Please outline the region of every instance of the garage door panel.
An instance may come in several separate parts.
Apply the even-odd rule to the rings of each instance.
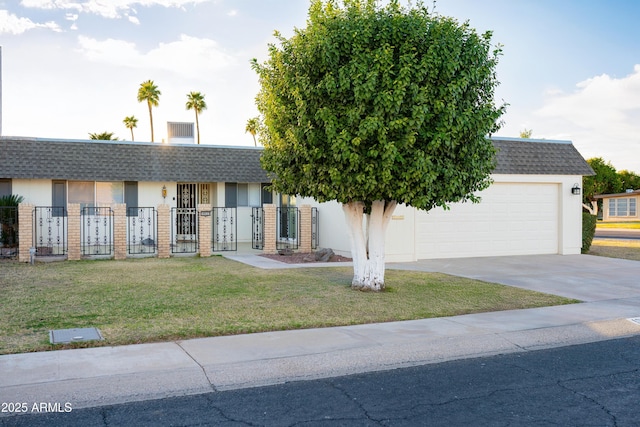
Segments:
[[[428,212],[418,211],[416,218],[416,249],[418,258],[432,258],[513,255],[558,253],[558,223],[559,219],[558,196],[558,184],[496,183],[480,194],[482,201],[478,204],[467,203],[453,204],[448,211],[439,208]]]

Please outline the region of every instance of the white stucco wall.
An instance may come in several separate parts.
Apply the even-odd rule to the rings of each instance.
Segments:
[[[493,210],[509,216],[509,222],[520,230],[501,230],[500,215],[496,214],[494,223],[485,225],[482,230],[472,230],[473,224],[464,218],[473,218],[476,205],[469,203],[451,205],[451,210],[435,209],[428,214],[404,205],[397,206],[386,234],[386,261],[391,262],[413,261],[421,257],[420,253],[429,253],[428,258],[531,254],[536,253],[579,254],[582,243],[582,217],[581,196],[571,194],[571,188],[577,183],[582,187],[582,176],[534,175],[493,175],[494,182],[510,188],[515,194],[513,203],[503,203],[499,206],[483,206],[484,212]],[[299,199],[298,205],[309,204],[319,208],[320,247],[330,247],[338,254],[350,256],[350,249],[345,219],[340,205],[336,202],[318,203],[311,199]],[[543,227],[545,232],[551,230],[554,234],[553,239],[547,239],[538,245],[519,245],[517,241],[505,242],[506,236],[517,236],[524,240]],[[433,221],[431,234],[417,234],[418,229],[426,230],[417,223],[425,220],[425,214]],[[474,239],[473,233],[495,234],[496,244],[492,247],[489,239]],[[537,191],[539,202],[526,204],[517,201],[535,197]],[[528,211],[534,205],[541,210],[547,209],[541,215]],[[422,247],[425,243],[433,245],[436,250],[429,251]],[[517,218],[523,218],[522,224],[518,224]]]

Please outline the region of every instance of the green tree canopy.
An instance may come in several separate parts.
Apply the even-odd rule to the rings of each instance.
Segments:
[[[593,200],[593,196],[596,195],[618,193],[622,191],[622,182],[615,168],[610,162],[606,162],[602,157],[589,158],[587,162],[594,171],[596,175],[583,177],[583,202],[587,203]]]
[[[490,31],[479,36],[467,23],[461,24],[451,18],[429,14],[425,7],[403,9],[396,0],[379,9],[374,1],[347,0],[343,2],[314,0],[311,5],[306,29],[296,29],[293,37],[287,39],[275,32],[280,46],[270,45],[268,60],[263,64],[252,62],[262,84],[256,102],[267,129],[262,142],[265,148],[261,163],[272,175],[275,189],[283,193],[314,197],[320,201],[336,200],[342,203],[361,201],[368,205],[375,200],[392,200],[425,209],[474,197],[472,193],[490,185],[489,175],[494,166],[494,148],[486,136],[496,131],[505,106],[495,107],[493,96],[497,82],[495,71],[500,48],[492,48]]]
[[[312,0],[306,28],[296,30],[290,39],[275,33],[279,45],[269,45],[269,59],[263,64],[252,61],[262,87],[256,99],[266,130],[259,135],[265,148],[261,159],[263,167],[271,173],[274,188],[281,193],[311,197],[321,202],[335,200],[342,203],[350,232],[354,262],[354,288],[377,290],[384,289],[384,235],[395,205],[401,202],[425,210],[463,200],[476,200],[474,193],[489,186],[495,151],[488,135],[499,129],[498,121],[505,107],[494,105],[494,90],[498,83],[495,73],[500,48],[491,46],[491,31],[480,35],[466,23],[428,12],[425,6],[403,7],[395,0],[380,8],[375,0]],[[364,211],[368,222],[365,238],[362,224]]]
[[[112,140],[117,141],[118,139],[119,138],[115,137],[113,132],[108,132],[104,131],[106,132],[96,133],[89,133],[90,139],[93,140],[108,140],[106,141]]]

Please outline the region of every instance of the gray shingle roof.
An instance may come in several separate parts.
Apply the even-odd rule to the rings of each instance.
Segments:
[[[268,182],[267,174],[261,167],[259,160],[262,150],[258,148],[227,147],[210,145],[174,145],[147,143],[44,139],[36,138],[0,137],[0,178],[47,179],[113,181],[167,181],[190,182]],[[551,141],[493,137],[494,144],[498,150],[495,174],[587,175],[593,175],[592,169],[569,141]]]
[[[167,181],[190,182],[269,182],[266,173],[261,167],[259,160],[262,150],[250,147],[242,148],[207,145],[177,145],[146,143],[43,139],[32,138],[0,137],[0,178],[59,179],[72,180],[119,181]]]
[[[491,137],[492,141],[497,149],[497,165],[493,174],[522,174],[527,175],[531,174],[550,175],[580,175],[585,176],[594,175],[593,170],[572,144],[568,141],[555,141],[513,138]]]

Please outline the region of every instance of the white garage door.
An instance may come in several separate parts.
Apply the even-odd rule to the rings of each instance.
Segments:
[[[418,259],[539,254],[558,254],[559,218],[559,184],[494,183],[490,188],[481,193],[482,202],[478,204],[464,203],[452,205],[448,212],[438,208],[428,212],[418,211],[416,218],[416,254]]]

